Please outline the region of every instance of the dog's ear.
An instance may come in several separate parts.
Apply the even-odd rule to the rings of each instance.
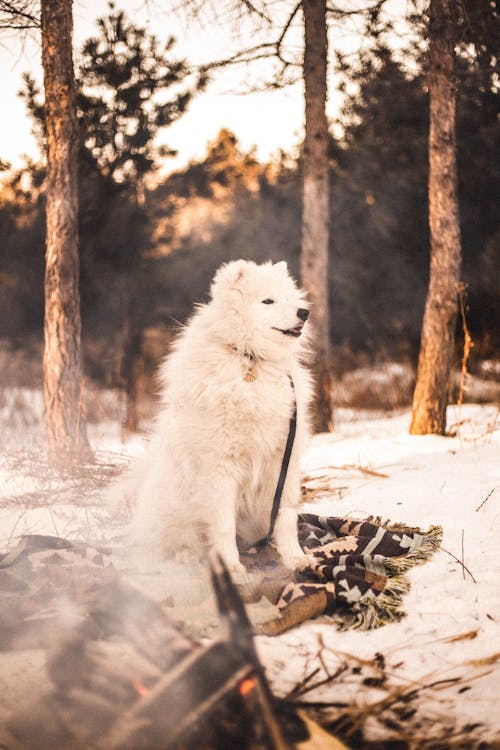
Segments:
[[[239,260],[223,264],[216,273],[212,283],[210,292],[213,299],[219,288],[230,289],[235,287],[245,274],[249,263],[245,260],[241,259]]]
[[[274,264],[274,267],[281,272],[287,275],[288,275],[288,269],[286,261],[281,261]]]
[[[236,283],[242,279],[246,272],[248,265],[248,261],[241,259],[230,263],[227,266],[228,271],[231,270],[232,278],[233,283]]]

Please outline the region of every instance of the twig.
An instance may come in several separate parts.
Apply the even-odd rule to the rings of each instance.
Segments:
[[[344,465],[330,465],[326,467],[321,467],[325,474],[318,474],[318,477],[310,476],[306,477],[304,481],[312,481],[317,478],[327,477],[328,475],[327,471],[332,470],[344,471],[349,470],[359,471],[361,473],[380,478],[389,478],[389,475],[361,465],[351,464],[346,464]]]
[[[16,530],[18,525],[22,519],[26,514],[28,510],[26,507],[23,512],[19,515],[10,533],[7,544],[11,544],[10,543],[14,537],[14,533]]]
[[[466,284],[461,284],[458,291],[458,298],[464,339],[463,352],[461,363],[460,379],[459,392],[457,400],[458,415],[460,416],[460,412],[463,401],[465,386],[465,381],[467,374],[467,365],[471,350],[474,345],[467,324],[465,310],[464,298],[466,294]],[[460,417],[457,421],[457,437],[461,439],[460,430]]]
[[[451,552],[441,546],[440,549],[444,552],[451,556],[454,560],[462,566],[465,571],[469,574],[471,578],[474,583],[477,583],[477,581],[467,566],[458,558]]]
[[[305,686],[297,693],[293,697],[301,698],[308,693],[312,692],[318,688],[331,683],[338,677],[348,669],[347,664],[341,664],[334,673],[312,684],[309,684]]]
[[[230,65],[248,63],[263,59],[267,59],[274,56],[275,52],[275,42],[265,42],[237,52],[229,57],[223,58],[202,64],[197,68],[202,72],[207,72],[211,70]]]
[[[464,299],[466,292],[466,285],[461,285],[459,292],[459,304],[462,323],[462,327],[464,338],[464,345],[461,366],[460,385],[458,399],[457,403],[459,407],[462,405],[464,392],[465,380],[467,373],[467,364],[471,349],[473,348],[474,344],[468,328],[466,319]]]
[[[243,5],[245,6],[250,14],[253,14],[258,16],[268,24],[271,25],[273,20],[265,13],[257,8],[248,0],[242,0]]]
[[[464,529],[462,529],[461,532],[461,557],[462,571],[463,579],[465,580],[464,556]]]
[[[492,495],[498,488],[498,486],[493,488],[479,505],[476,509],[475,512],[477,512],[481,510],[488,500]]]
[[[321,665],[327,677],[330,678],[330,674],[324,659],[323,656],[323,652],[325,648],[325,644],[321,633],[319,633],[317,637],[319,648],[317,655],[317,658]]]
[[[347,662],[339,666],[336,671],[332,674],[327,673],[328,676],[312,684],[310,684],[313,677],[320,671],[319,667],[308,675],[292,689],[290,693],[285,696],[284,701],[294,701],[294,703],[308,693],[312,692],[318,688],[335,681],[335,679],[345,672],[348,668]]]
[[[347,10],[343,8],[339,8],[332,4],[327,4],[326,11],[327,9],[327,13],[343,18],[351,16],[356,16],[361,15],[365,13],[369,13],[375,10],[380,9],[383,4],[383,0],[381,2],[380,0],[372,5],[368,5],[364,7],[353,10]]]
[[[462,677],[448,677],[450,678],[445,678],[429,683],[425,685],[425,689],[440,687],[444,686],[445,688],[462,681]]]
[[[441,642],[448,643],[453,643],[465,640],[472,640],[476,638],[478,634],[478,629],[472,629],[474,630],[464,632],[457,635],[447,637],[440,639]]]
[[[249,48],[241,50],[230,56],[201,65],[198,69],[202,72],[207,72],[214,69],[231,65],[241,64],[254,62],[262,59],[277,58],[283,65],[283,69],[280,74],[283,74],[287,68],[298,64],[297,62],[285,59],[282,52],[283,43],[293,21],[302,6],[302,0],[300,0],[294,7],[290,13],[279,35],[274,41],[264,42]],[[260,13],[250,2],[244,2],[244,4],[250,12],[261,16],[267,23],[270,19]]]
[[[367,467],[362,466],[353,464],[349,464],[338,468],[345,469],[349,469],[356,470],[360,472],[369,476],[372,476],[380,478],[389,478],[388,474],[371,469]]]
[[[317,666],[313,671],[308,674],[300,681],[284,696],[283,701],[288,701],[302,694],[303,688],[317,675],[321,668]]]
[[[282,44],[289,29],[296,15],[300,9],[302,5],[302,0],[300,0],[293,9],[288,18],[286,22],[276,43],[276,54],[278,58],[284,62],[284,61],[281,55],[281,50]]]
[[[34,13],[30,12],[31,3],[25,3],[23,4],[11,2],[7,0],[0,0],[0,12],[2,16],[0,24],[1,28],[25,29],[36,28],[40,28],[40,19]]]

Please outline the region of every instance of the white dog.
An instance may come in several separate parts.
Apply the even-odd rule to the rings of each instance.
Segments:
[[[286,262],[258,265],[250,261],[239,260],[220,267],[211,286],[211,302],[199,308],[177,340],[173,350],[160,369],[162,406],[145,457],[133,471],[127,489],[136,503],[133,520],[133,541],[150,551],[156,550],[170,558],[187,548],[205,557],[207,550],[217,549],[233,571],[243,572],[237,544],[246,548],[268,534],[273,503],[295,403],[297,408],[297,429],[272,539],[287,566],[292,568],[305,559],[297,540],[296,508],[300,498],[299,458],[308,434],[308,407],[311,389],[309,373],[300,361],[304,354],[304,327],[308,314],[303,295],[287,272]]]

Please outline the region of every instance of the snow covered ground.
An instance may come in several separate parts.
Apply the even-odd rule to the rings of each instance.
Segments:
[[[339,631],[326,619],[308,623],[276,638],[258,636],[257,647],[277,693],[285,695],[307,677],[302,698],[340,729],[354,726],[353,747],[369,747],[369,741],[406,737],[409,747],[430,747],[435,740],[447,747],[499,747],[500,717],[497,707],[500,690],[500,412],[496,405],[449,407],[448,422],[453,437],[409,436],[409,410],[382,413],[337,409],[334,434],[316,436],[303,460],[307,510],[322,514],[363,518],[372,515],[423,527],[439,523],[444,529],[442,549],[427,563],[410,571],[412,587],[404,602],[406,618],[371,632]],[[11,389],[0,399],[0,547],[4,547],[25,533],[46,533],[114,544],[121,534],[120,519],[111,519],[99,501],[104,485],[130,457],[143,451],[144,439],[138,436],[121,443],[118,421],[104,420],[90,427],[91,439],[101,466],[100,472],[69,472],[62,480],[43,461],[40,446],[41,396],[35,391]]]
[[[337,632],[323,624],[306,625],[280,637],[279,651],[269,639],[258,639],[263,660],[290,688],[321,660],[321,670],[315,681],[347,664],[348,668],[338,679],[307,695],[309,701],[357,704],[362,710],[373,703],[372,715],[364,721],[362,732],[367,739],[399,737],[401,725],[420,738],[415,746],[423,746],[423,738],[445,738],[472,748],[479,739],[494,741],[500,738],[500,717],[497,709],[500,692],[500,589],[498,582],[500,555],[500,423],[498,407],[467,405],[459,410],[449,407],[448,423],[456,433],[455,437],[409,436],[409,411],[382,415],[341,411],[337,415],[337,433],[316,437],[303,461],[306,475],[328,475],[332,489],[337,491],[313,505],[315,513],[361,517],[372,514],[422,527],[440,523],[444,530],[442,549],[427,563],[410,571],[412,589],[403,602],[407,616],[400,622],[369,632]],[[415,715],[404,716],[413,689],[419,692]],[[368,471],[386,475],[378,477]]]

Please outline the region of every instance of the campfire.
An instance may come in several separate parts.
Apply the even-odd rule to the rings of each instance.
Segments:
[[[26,537],[18,550],[5,556],[0,565],[9,582],[16,580],[22,596],[13,587],[2,604],[10,609],[10,631],[5,625],[5,616],[0,623],[2,649],[28,647],[41,639],[47,647],[47,670],[49,682],[27,707],[13,713],[7,727],[14,741],[13,747],[26,749],[77,750],[213,750],[235,748],[243,750],[283,750],[295,747],[294,743],[307,737],[307,728],[290,707],[278,703],[271,691],[254,648],[252,630],[243,603],[220,557],[212,560],[211,577],[221,624],[219,637],[204,647],[182,634],[166,616],[160,606],[124,581],[114,569],[106,565],[102,552],[55,537]],[[43,635],[37,626],[44,622]]]

